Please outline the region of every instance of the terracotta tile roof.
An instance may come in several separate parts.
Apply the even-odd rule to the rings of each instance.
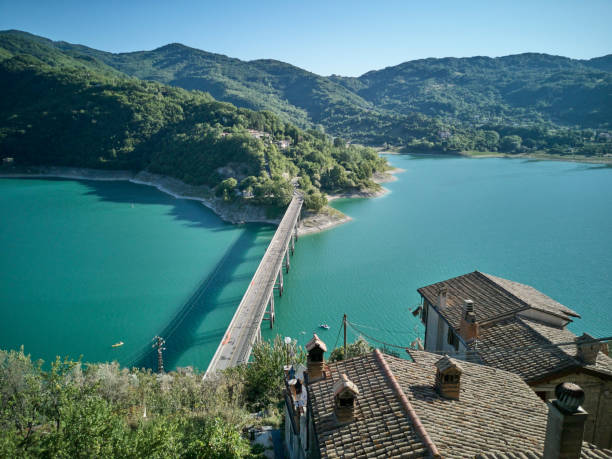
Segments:
[[[492,323],[481,327],[478,340],[470,344],[471,348],[476,352],[482,363],[504,370],[516,373],[528,382],[536,381],[573,368],[586,368],[612,377],[612,359],[600,351],[595,365],[586,365],[577,358],[577,348],[575,344],[555,345],[559,343],[573,343],[578,338],[571,331],[542,323],[522,317],[515,316]],[[516,348],[524,348],[519,353]]]
[[[385,357],[402,388],[433,441],[444,457],[472,458],[476,455],[499,451],[516,454],[514,457],[529,457],[529,451],[543,451],[547,417],[547,407],[518,375],[493,368],[462,361],[461,391],[459,400],[450,400],[441,397],[434,388],[436,363],[441,356],[423,351],[410,351],[415,363],[389,356]]]
[[[405,412],[400,400],[390,384],[373,353],[341,362],[329,363],[329,377],[308,384],[307,389],[318,443],[322,458],[391,457],[423,457],[428,455],[428,449],[417,433],[412,422]],[[355,404],[355,419],[349,423],[338,424],[335,418],[333,387],[344,372],[360,391]]]
[[[474,310],[477,322],[482,323],[513,314],[526,309],[533,309],[551,314],[568,321],[575,317],[580,317],[577,313],[529,286],[477,271],[419,288],[418,292],[434,306],[438,305],[438,292],[443,287],[447,287],[447,306],[441,313],[454,328],[458,330],[463,312],[464,300],[469,299],[474,300]]]

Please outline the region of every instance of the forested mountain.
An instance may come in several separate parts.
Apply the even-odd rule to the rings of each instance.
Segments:
[[[367,73],[357,78],[336,76],[322,77],[285,63],[271,60],[244,61],[175,44],[148,51],[114,54],[63,42],[55,42],[18,31],[0,32],[0,58],[24,53],[34,55],[47,63],[63,61],[65,65],[84,66],[110,75],[117,72],[134,77],[207,92],[217,99],[230,102],[240,107],[271,110],[282,120],[306,128],[318,127],[335,136],[370,145],[393,145],[420,151],[462,151],[469,150],[514,152],[545,151],[553,153],[598,155],[612,152],[612,55],[588,60],[575,60],[563,57],[532,53],[496,58],[481,57],[463,58],[422,59]]]
[[[604,70],[611,56],[587,61],[579,61],[563,57],[540,54],[529,53],[496,58],[482,57],[415,60],[381,70],[369,72],[358,78],[332,78],[352,90],[377,107],[403,114],[415,112],[470,123],[524,123],[548,121],[560,125],[609,129],[612,118],[612,74]]]
[[[0,158],[12,158],[16,167],[32,165],[53,165],[117,169],[145,170],[178,178],[186,183],[208,185],[229,199],[234,199],[239,189],[253,195],[253,202],[281,208],[289,202],[293,189],[290,180],[297,175],[307,196],[307,207],[318,208],[325,202],[318,190],[333,190],[374,186],[370,179],[373,171],[385,169],[385,162],[370,149],[336,143],[320,132],[305,132],[266,111],[257,112],[216,101],[208,94],[95,71],[98,63],[82,65],[79,61],[54,62],[53,67],[34,56],[20,54],[0,62]]]

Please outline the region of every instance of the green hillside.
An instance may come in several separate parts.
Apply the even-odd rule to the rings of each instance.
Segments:
[[[369,72],[353,81],[345,78],[335,78],[377,107],[399,113],[410,113],[415,111],[432,116],[469,123],[511,123],[550,122],[558,125],[597,128],[610,128],[612,117],[612,74],[594,67],[605,68],[605,60],[582,61],[542,54],[528,53],[492,59],[487,57],[430,59],[412,61],[377,71]]]
[[[0,32],[0,59],[21,54],[33,55],[48,64],[87,68],[110,75],[119,74],[210,93],[214,98],[245,108],[272,111],[285,123],[291,123],[303,128],[316,128],[350,141],[374,146],[391,145],[414,151],[457,152],[461,151],[544,152],[559,154],[599,155],[612,153],[612,55],[588,60],[575,60],[563,57],[531,53],[498,58],[478,57],[416,60],[365,74],[357,78],[336,76],[322,77],[288,64],[272,60],[245,61],[176,44],[172,44],[150,51],[114,54],[64,42],[55,42],[18,31]]]
[[[371,180],[372,172],[386,168],[384,163],[371,149],[335,143],[319,132],[306,132],[282,121],[269,111],[257,112],[214,100],[210,95],[145,81],[94,72],[91,66],[56,63],[52,66],[31,55],[18,55],[0,62],[0,85],[3,94],[0,100],[0,158],[13,158],[15,167],[35,165],[52,165],[115,169],[145,170],[178,178],[186,183],[213,187],[229,200],[236,199],[237,191],[250,191],[254,196],[251,202],[280,207],[289,203],[292,191],[291,178],[300,175],[309,208],[317,208],[325,202],[318,191],[376,187]],[[291,145],[281,146],[283,140]]]

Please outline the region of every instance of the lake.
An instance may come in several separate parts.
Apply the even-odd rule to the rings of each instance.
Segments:
[[[4,216],[0,232],[0,241],[3,251],[0,261],[0,300],[3,316],[0,326],[0,347],[16,349],[23,344],[32,357],[48,361],[58,355],[92,361],[118,360],[121,364],[156,367],[150,340],[158,334],[166,338],[165,366],[169,368],[186,365],[207,366],[273,233],[273,227],[258,225],[234,226],[223,222],[199,202],[176,199],[151,187],[124,182],[0,179],[0,210]],[[124,346],[113,348],[112,344],[124,341]]]
[[[405,155],[388,157],[392,165],[406,170],[393,182],[384,185],[392,192],[377,199],[347,199],[334,201],[333,205],[354,220],[329,231],[299,238],[286,282],[284,296],[276,299],[275,330],[263,323],[264,336],[289,335],[303,345],[315,330],[330,348],[342,341],[340,326],[343,312],[356,327],[348,330],[351,342],[360,333],[377,342],[405,347],[424,330],[410,312],[420,301],[416,288],[477,269],[533,286],[583,315],[569,326],[576,333],[586,331],[596,336],[612,336],[612,168],[600,165],[498,158],[478,159]],[[36,358],[52,359],[57,354],[94,361],[117,359],[121,364],[156,367],[150,340],[159,333],[166,338],[165,367],[192,365],[205,370],[274,231],[267,225],[227,225],[198,202],[172,198],[150,187],[123,182],[0,179],[0,209],[5,217],[0,228],[0,299],[4,315],[0,328],[0,347],[7,349],[22,346]],[[319,329],[320,322],[328,322],[330,330]],[[126,344],[116,349],[110,346],[121,340]]]
[[[420,302],[419,287],[477,270],[531,285],[583,315],[568,327],[576,333],[588,332],[599,337],[612,335],[612,168],[600,165],[518,159],[445,157],[393,155],[388,157],[393,166],[404,169],[396,181],[384,185],[392,192],[378,199],[346,199],[333,202],[334,207],[351,216],[354,220],[329,231],[301,238],[298,243],[283,297],[277,301],[275,330],[263,333],[268,337],[277,332],[294,337],[303,345],[315,330],[330,347],[342,341],[340,326],[343,312],[362,334],[387,343],[405,347],[425,330],[409,312]],[[327,322],[331,328],[327,331],[317,328],[320,322]],[[359,334],[349,328],[349,341]]]

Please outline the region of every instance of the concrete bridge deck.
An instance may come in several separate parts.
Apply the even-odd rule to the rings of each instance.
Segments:
[[[297,238],[297,228],[303,201],[302,196],[296,193],[292,199],[236,311],[221,342],[208,367],[206,376],[213,374],[217,371],[248,362],[252,348],[256,341],[261,339],[261,322],[269,319],[271,329],[274,322],[274,292],[276,288],[281,296],[284,288],[283,277],[283,264],[289,272],[290,262],[290,251],[293,252],[294,245]]]

